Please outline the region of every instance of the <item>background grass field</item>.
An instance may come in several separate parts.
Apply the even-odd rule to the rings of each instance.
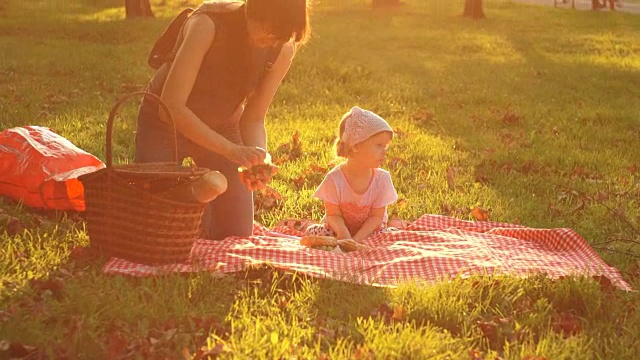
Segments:
[[[372,11],[367,0],[327,0],[314,3],[313,38],[299,53],[268,114],[269,148],[276,157],[294,153],[285,149],[298,131],[301,156],[283,164],[272,186],[284,197],[274,208],[261,201],[256,220],[269,226],[286,217],[322,217],[322,205],[310,197],[325,173],[312,165],[327,166],[334,159],[331,147],[340,115],[356,104],[386,117],[397,131],[387,166],[402,200],[389,211],[409,220],[429,212],[471,219],[470,210],[478,205],[490,211],[490,219],[546,228],[571,227],[585,237],[608,263],[619,268],[636,289],[640,272],[638,257],[640,134],[640,17],[624,13],[582,12],[518,4],[505,0],[485,0],[486,19],[478,22],[462,18],[463,1],[413,0],[393,11]],[[587,279],[549,280],[543,276],[527,279],[459,279],[434,285],[406,284],[397,289],[380,289],[314,279],[263,269],[224,278],[203,274],[142,279],[102,276],[100,260],[86,261],[70,253],[75,246],[88,244],[83,221],[75,214],[42,214],[1,199],[2,211],[19,218],[28,229],[16,235],[0,235],[0,349],[6,354],[29,345],[52,358],[202,357],[205,352],[228,358],[468,358],[636,359],[640,352],[638,294],[618,292]],[[45,124],[85,150],[103,159],[106,116],[114,101],[124,93],[143,89],[153,71],[145,64],[150,45],[178,10],[195,1],[153,1],[156,20],[125,20],[121,0],[0,0],[0,128]],[[132,160],[136,102],[124,109],[115,128],[115,161],[124,162]]]

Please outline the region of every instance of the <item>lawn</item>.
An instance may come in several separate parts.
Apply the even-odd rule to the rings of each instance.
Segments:
[[[389,11],[371,11],[368,0],[324,0],[314,4],[312,41],[300,50],[268,113],[269,149],[276,155],[299,135],[302,155],[283,163],[272,185],[283,197],[273,208],[259,202],[256,220],[269,227],[286,217],[322,217],[322,205],[310,197],[325,173],[311,165],[327,166],[334,158],[330,145],[341,114],[356,104],[384,116],[397,131],[387,165],[402,200],[389,211],[411,221],[428,212],[472,220],[471,210],[477,206],[488,210],[491,220],[544,228],[571,227],[583,236],[607,263],[618,268],[635,290],[640,287],[640,102],[640,16],[616,12],[573,11],[494,0],[484,0],[487,18],[479,22],[462,18],[463,1],[408,0],[405,7]],[[0,234],[0,357],[24,357],[25,353],[56,359],[194,358],[409,359],[637,359],[640,355],[640,295],[613,289],[588,278],[550,279],[542,275],[525,279],[505,277],[457,278],[435,284],[406,283],[392,290],[317,279],[261,267],[225,277],[204,273],[142,279],[102,275],[103,259],[84,258],[78,249],[89,242],[81,216],[71,213],[45,213],[27,209],[8,200],[0,200],[0,211],[20,219],[26,231]],[[152,0],[157,19],[127,21],[120,0],[0,0],[0,129],[26,125],[47,125],[81,148],[103,159],[106,116],[119,95],[144,88],[153,70],[145,64],[150,45],[177,11],[190,1]],[[114,161],[124,162],[132,160],[136,100],[123,110],[114,130]]]

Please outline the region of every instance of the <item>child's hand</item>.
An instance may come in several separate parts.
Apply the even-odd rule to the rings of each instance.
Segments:
[[[249,168],[245,167],[241,167],[238,169],[241,182],[246,186],[249,191],[253,191],[266,188],[266,185],[277,171],[278,167],[271,163],[271,159],[268,153],[263,163],[254,165]]]

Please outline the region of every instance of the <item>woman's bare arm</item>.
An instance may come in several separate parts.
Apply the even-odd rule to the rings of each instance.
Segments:
[[[187,101],[191,92],[204,57],[208,51],[215,37],[215,26],[212,20],[205,16],[195,16],[188,20],[185,26],[184,40],[177,53],[167,77],[161,97],[173,115],[177,131],[197,144],[222,155],[240,164],[249,165],[260,163],[266,154],[264,150],[251,147],[245,147],[234,144],[210,128],[187,107]]]
[[[275,62],[271,71],[267,73],[257,88],[251,95],[248,100],[240,122],[241,133],[244,144],[250,146],[256,146],[266,149],[267,144],[267,139],[265,127],[265,116],[278,89],[283,79],[289,70],[294,54],[294,47],[293,42],[288,42],[282,46],[280,53]]]

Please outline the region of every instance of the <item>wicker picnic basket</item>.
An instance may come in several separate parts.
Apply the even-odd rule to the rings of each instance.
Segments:
[[[203,175],[209,169],[185,166],[178,162],[175,125],[166,105],[154,94],[142,91],[125,95],[115,103],[109,115],[106,136],[106,167],[98,171],[78,177],[84,187],[87,229],[91,246],[106,256],[114,256],[134,262],[152,265],[183,262],[188,258],[193,244],[198,233],[206,204],[194,202],[183,202],[167,199],[161,195],[167,190]],[[112,165],[112,140],[113,122],[121,105],[129,99],[140,94],[157,102],[174,126],[174,162],[162,163],[145,163]]]

